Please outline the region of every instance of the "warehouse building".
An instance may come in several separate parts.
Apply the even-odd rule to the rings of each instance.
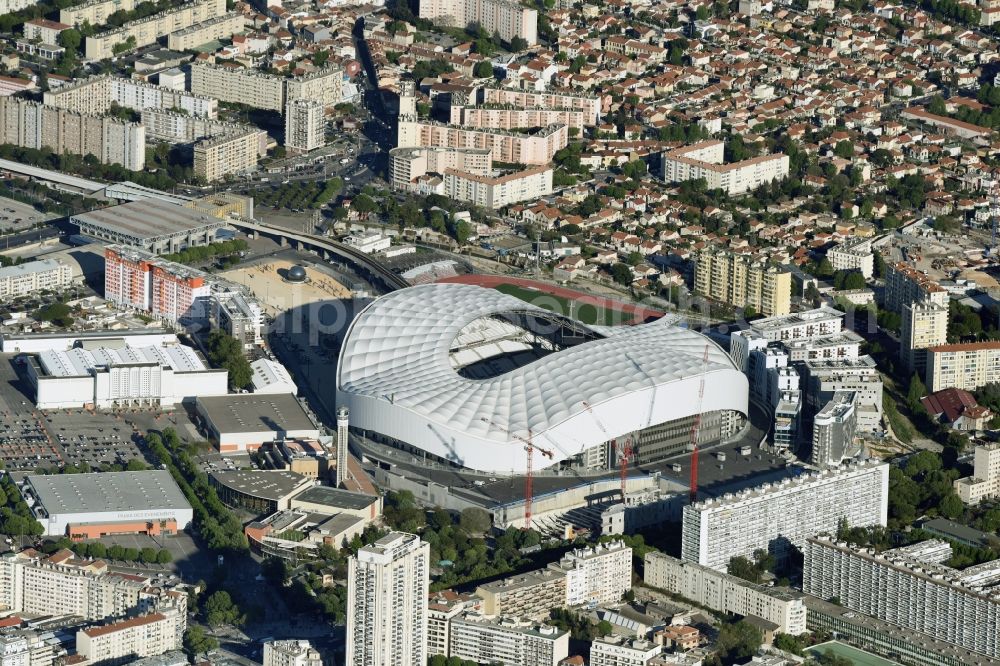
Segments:
[[[289,440],[317,440],[320,435],[318,427],[293,394],[240,394],[198,398],[197,407],[205,432],[221,453],[235,453],[255,450],[264,444]]]
[[[158,254],[174,253],[190,246],[207,245],[215,240],[217,231],[227,225],[224,220],[180,206],[156,200],[141,200],[71,216],[70,221],[79,227],[80,234],[97,239],[141,249]]]
[[[192,508],[167,470],[115,472],[63,475],[26,475],[21,491],[37,519],[43,526],[46,536],[69,536],[73,538],[89,539],[114,534],[147,534],[154,536],[177,533],[190,525],[193,517]]]
[[[178,343],[155,346],[133,347],[124,342],[101,340],[72,347],[68,350],[47,350],[27,359],[27,376],[35,392],[36,406],[40,409],[84,408],[169,407],[198,396],[225,396],[228,391],[228,371],[224,369],[210,369],[193,349]]]

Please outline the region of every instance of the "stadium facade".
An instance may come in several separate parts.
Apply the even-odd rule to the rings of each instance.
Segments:
[[[352,430],[417,455],[424,455],[470,469],[497,474],[523,474],[528,464],[524,442],[530,437],[536,449],[533,460],[535,470],[551,466],[594,466],[593,459],[607,458],[611,443],[632,436],[634,460],[648,461],[655,450],[660,458],[668,450],[656,440],[673,437],[684,451],[691,421],[699,409],[699,387],[702,374],[706,380],[700,410],[715,425],[715,438],[728,434],[747,412],[748,382],[721,348],[704,336],[678,325],[677,318],[665,317],[650,323],[614,327],[590,326],[491,289],[462,284],[430,284],[395,291],[372,302],[353,321],[342,344],[336,379],[337,403],[350,409]]]

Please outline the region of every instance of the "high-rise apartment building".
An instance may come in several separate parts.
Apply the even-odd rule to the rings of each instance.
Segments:
[[[209,310],[207,301],[211,288],[203,272],[183,265],[161,259],[150,253],[121,246],[108,246],[105,250],[105,298],[116,305],[144,312],[155,318],[173,323],[198,319],[207,319]]]
[[[173,143],[193,143],[198,140],[223,135],[249,131],[252,127],[221,120],[216,120],[173,111],[158,109],[148,108],[141,111],[141,122],[146,129],[146,135],[148,139]]]
[[[575,549],[565,554],[559,562],[550,564],[549,568],[555,571],[564,572],[566,577],[566,597],[564,605],[573,606],[591,603],[607,604],[619,602],[624,594],[631,589],[632,549],[620,541],[612,541],[587,548]]]
[[[524,127],[541,127],[557,124],[563,124],[582,132],[586,124],[586,115],[584,111],[564,108],[521,108],[513,106],[476,105],[468,92],[454,90],[451,94],[449,109],[449,121],[451,125],[481,128],[496,128],[509,130]]]
[[[509,664],[521,666],[556,666],[569,655],[569,632],[544,624],[511,618],[489,618],[472,612],[455,617],[450,622],[449,647],[447,655],[485,664]]]
[[[363,547],[349,561],[346,646],[346,666],[407,666],[427,663],[427,598],[429,586],[430,547],[417,536],[398,532],[391,532],[371,545]]]
[[[513,0],[419,0],[419,17],[455,27],[463,28],[472,23],[478,24],[489,34],[499,34],[501,39],[508,42],[515,37],[520,37],[530,45],[537,44],[537,10],[526,7]]]
[[[841,391],[835,393],[833,397],[813,418],[812,442],[810,461],[815,466],[839,466],[845,458],[855,454],[854,445],[856,430],[856,394],[851,391]]]
[[[658,588],[683,597],[710,609],[741,616],[753,616],[777,625],[777,632],[798,635],[806,632],[806,611],[800,596],[779,588],[759,585],[696,563],[683,561],[660,552],[654,551],[647,554],[644,561],[644,581],[646,585]]]
[[[923,302],[946,306],[948,302],[948,295],[946,290],[923,273],[905,263],[886,264],[884,300],[884,308],[902,314],[903,307],[914,302]]]
[[[751,307],[757,312],[768,316],[787,315],[790,311],[791,285],[791,273],[780,268],[749,257],[722,250],[704,250],[698,254],[695,264],[694,289],[696,294],[739,308]]]
[[[186,619],[178,618],[178,614],[186,616],[187,609],[172,608],[161,612],[152,613],[122,620],[105,625],[79,630],[76,635],[77,654],[85,658],[88,663],[110,666],[119,666],[140,658],[158,655],[181,648],[183,632],[186,627]]]
[[[59,22],[78,27],[84,23],[88,23],[93,26],[101,26],[105,24],[109,16],[117,11],[133,11],[139,0],[92,0],[76,6],[60,9],[60,15]]]
[[[922,377],[927,373],[927,349],[945,344],[947,339],[948,311],[947,306],[921,301],[916,301],[902,305],[902,314],[900,356],[907,371],[915,373]]]
[[[732,195],[738,195],[757,188],[761,185],[786,178],[789,172],[789,157],[783,153],[761,156],[729,164],[724,164],[724,142],[717,140],[709,140],[692,145],[684,146],[662,154],[664,179],[670,182],[682,182],[690,180],[704,179],[709,189],[721,189]]]
[[[975,505],[983,500],[1000,497],[1000,443],[993,442],[976,446],[974,456],[974,470],[972,476],[958,479],[954,482],[955,490],[964,503]]]
[[[263,649],[263,666],[323,666],[323,661],[320,653],[306,640],[278,640],[265,642]]]
[[[141,171],[145,164],[145,131],[142,125],[107,117],[80,113],[36,103],[22,98],[10,97],[0,97],[0,143],[7,143],[26,148],[41,149],[48,148],[58,154],[94,155],[101,163],[118,164],[133,171]]]
[[[285,147],[294,152],[301,153],[308,152],[325,145],[325,125],[324,106],[320,101],[311,99],[296,99],[288,101],[285,110]]]
[[[817,472],[804,472],[800,476],[697,502],[683,507],[681,558],[724,572],[731,558],[738,556],[750,557],[758,549],[770,551],[780,559],[788,554],[790,546],[802,547],[808,537],[835,530],[842,519],[855,526],[886,525],[888,509],[888,463],[865,462]]]
[[[952,557],[952,548],[947,542],[932,540],[881,552],[849,545],[825,535],[807,539],[804,550],[803,591],[821,599],[836,598],[844,607],[976,652],[1000,660],[1000,564],[993,562],[972,566],[960,571],[942,564]]]
[[[974,391],[987,384],[1000,381],[1000,342],[977,342],[973,343],[943,344],[926,349],[926,385],[932,393],[948,388],[957,388],[969,391]]]

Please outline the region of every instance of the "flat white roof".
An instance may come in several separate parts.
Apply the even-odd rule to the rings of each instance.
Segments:
[[[162,366],[167,366],[177,372],[197,372],[206,370],[206,366],[193,349],[180,344],[175,345],[133,347],[126,345],[119,348],[101,347],[89,350],[77,347],[67,350],[47,350],[40,353],[39,358],[42,368],[48,375],[57,377],[86,376],[92,368],[120,365],[157,363]]]
[[[190,505],[168,471],[162,470],[133,472],[113,472],[55,475],[28,475],[27,480],[40,503],[49,515],[133,511],[160,509],[191,510]]]
[[[54,259],[44,259],[42,260],[31,261],[14,266],[0,268],[0,279],[25,275],[31,273],[39,273],[51,271],[59,268],[63,263]]]

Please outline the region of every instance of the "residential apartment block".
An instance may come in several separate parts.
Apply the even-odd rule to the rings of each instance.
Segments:
[[[343,70],[338,67],[331,67],[300,77],[291,78],[269,74],[231,62],[216,64],[194,62],[191,66],[191,93],[214,97],[220,101],[241,103],[254,108],[268,109],[283,113],[288,100],[301,99],[312,99],[320,102],[327,108],[338,103],[342,97]]]
[[[279,640],[265,642],[263,647],[262,666],[323,666],[322,655],[306,640]]]
[[[846,241],[829,250],[825,255],[835,270],[859,271],[867,281],[874,276],[874,254],[872,248],[872,239],[853,238]]]
[[[132,45],[127,51],[153,44],[159,39],[177,31],[222,15],[226,13],[226,0],[196,0],[187,4],[127,23],[123,26],[86,37],[85,42],[85,57],[89,60],[99,60],[118,55],[114,49],[118,45],[127,43],[132,40]]]
[[[777,625],[777,631],[793,635],[798,635],[806,632],[806,611],[800,597],[784,589],[759,585],[696,563],[683,561],[660,552],[654,551],[646,554],[644,562],[644,584],[682,596],[696,603],[714,610],[742,616],[753,616]]]
[[[594,639],[591,645],[589,666],[644,666],[650,663],[654,658],[662,653],[662,648],[655,643],[640,638],[636,639],[612,635]]]
[[[476,89],[467,99],[474,100],[476,105],[502,105],[514,108],[564,111],[578,111],[583,113],[583,122],[585,126],[593,126],[599,122],[601,115],[601,98],[565,91],[550,91],[542,92],[500,87],[485,87]]]
[[[947,306],[924,301],[915,301],[911,303],[903,303],[902,310],[900,356],[907,371],[923,376],[927,373],[927,361],[928,349],[944,344],[947,340],[948,310]]]
[[[540,165],[520,171],[498,176],[482,176],[470,174],[453,169],[448,169],[444,172],[440,187],[432,188],[435,192],[457,201],[466,201],[487,209],[496,210],[523,201],[530,201],[552,193],[553,189],[552,182],[553,170],[550,166]]]
[[[490,618],[474,613],[467,613],[456,617],[450,621],[449,649],[446,656],[464,659],[484,664],[509,664],[521,666],[556,666],[569,655],[569,632],[548,625],[505,617],[501,618]]]
[[[946,307],[948,303],[948,294],[945,289],[921,272],[907,264],[901,262],[886,265],[884,300],[884,308],[901,314],[904,306],[916,302],[930,303]]]
[[[926,383],[929,390],[933,392],[952,387],[970,391],[974,391],[987,384],[1000,381],[1000,342],[979,342],[977,343],[943,344],[929,347],[926,351]]]
[[[552,608],[565,605],[566,595],[566,576],[564,572],[544,569],[506,578],[478,586],[474,594],[482,599],[482,611],[485,615],[496,616],[500,615],[541,619],[546,618]]]
[[[787,178],[789,171],[789,157],[782,153],[751,158],[740,162],[724,164],[724,142],[717,140],[711,140],[672,150],[663,154],[662,160],[664,177],[667,182],[682,182],[690,180],[704,179],[708,189],[721,189],[732,195],[741,194],[773,181]]]
[[[133,171],[141,171],[145,164],[145,130],[141,124],[122,121],[114,118],[88,114],[52,107],[20,98],[0,97],[0,143],[7,143],[26,148],[40,149],[47,148],[58,154],[94,155],[101,163],[118,164]]]
[[[107,18],[116,11],[133,11],[139,0],[91,0],[82,4],[72,7],[61,9],[59,21],[68,25],[79,26],[85,23],[95,26],[102,26],[107,22]]]
[[[864,355],[855,360],[812,360],[804,362],[800,367],[803,373],[802,385],[805,392],[807,406],[812,413],[819,411],[839,392],[846,391],[855,393],[856,427],[859,432],[874,432],[880,429],[883,409],[883,396],[884,388],[881,376],[872,357]]]
[[[785,315],[790,312],[791,286],[791,274],[780,268],[749,257],[722,250],[703,250],[696,257],[694,281],[695,293],[738,308],[752,307],[757,312],[768,316]]]
[[[297,153],[307,152],[326,145],[325,135],[326,123],[323,104],[319,100],[307,99],[294,99],[287,102],[285,110],[285,145],[288,150]]]
[[[480,610],[481,599],[471,594],[457,593],[452,590],[444,590],[431,595],[428,601],[428,656],[449,655],[451,620],[467,612]]]
[[[690,504],[683,508],[682,543],[682,559],[725,572],[731,558],[737,556],[749,557],[758,549],[768,550],[780,558],[786,556],[790,546],[802,547],[808,537],[835,530],[843,518],[851,525],[886,525],[888,509],[888,463],[865,462],[817,472],[804,472],[797,477],[763,485]]]
[[[463,28],[472,23],[478,24],[489,34],[499,34],[501,39],[508,42],[515,37],[521,37],[530,45],[537,44],[537,11],[526,7],[513,0],[419,0],[419,17],[455,27]]]
[[[591,603],[606,604],[619,602],[627,591],[631,590],[632,549],[620,541],[612,541],[587,548],[575,549],[565,554],[558,563],[549,564],[549,569],[564,572],[566,579],[566,597],[563,605],[574,606]]]
[[[448,169],[470,175],[490,176],[492,172],[492,155],[489,149],[424,147],[422,148],[394,148],[389,151],[390,159],[390,183],[394,190],[419,190],[422,181],[429,174],[444,174]]]
[[[582,132],[585,125],[585,113],[580,110],[524,108],[501,108],[494,106],[481,106],[469,105],[463,93],[453,92],[449,111],[450,115],[449,121],[451,125],[478,128],[495,128],[509,130],[528,127],[542,127],[551,125],[564,124],[571,128],[575,128]]]
[[[813,339],[838,334],[844,330],[844,312],[825,305],[818,308],[797,313],[770,317],[753,321],[750,325],[751,329],[769,342],[782,342],[787,344],[798,340]]]
[[[996,562],[988,562],[959,571],[942,564],[952,557],[952,548],[946,541],[932,540],[882,552],[851,546],[824,535],[806,539],[804,550],[803,592],[824,599],[837,598],[844,607],[982,654],[994,659],[1000,658],[1000,565]]]
[[[992,442],[987,444],[976,445],[974,456],[974,470],[972,476],[958,479],[953,484],[956,492],[965,504],[975,505],[983,500],[1000,497],[1000,443]]]
[[[141,114],[141,123],[145,127],[147,139],[155,141],[165,141],[171,143],[192,143],[201,139],[236,133],[245,133],[255,128],[246,125],[242,125],[220,120],[215,120],[162,109],[144,109]]]
[[[157,612],[122,620],[102,626],[79,630],[76,635],[77,654],[86,659],[88,663],[106,666],[119,666],[141,658],[163,654],[170,651],[181,649],[183,632],[186,627],[186,616],[179,619],[178,615],[186,615],[186,610],[171,608],[162,613]]]
[[[69,265],[60,260],[48,259],[42,259],[0,269],[0,300],[7,300],[46,290],[57,290],[70,284],[72,280],[72,272]]]
[[[538,165],[549,164],[556,152],[566,146],[568,141],[568,128],[565,124],[548,126],[529,134],[496,129],[481,129],[456,126],[418,118],[408,115],[399,117],[397,146],[401,148],[418,147],[475,148],[490,150],[494,161]]]
[[[111,572],[104,560],[80,560],[68,549],[46,556],[31,549],[18,553],[9,553],[0,557],[0,605],[13,612],[40,615],[75,615],[90,621],[101,621],[176,607],[186,609],[187,592],[161,587],[153,587],[150,580],[141,576],[127,576]],[[181,619],[186,618],[186,613],[181,613]]]
[[[349,561],[345,665],[350,666],[394,666],[398,664],[424,664],[427,660],[427,601],[430,566],[430,547],[417,536],[398,532],[392,532],[370,545],[363,547]]]
[[[242,131],[216,136],[199,141],[194,147],[194,175],[207,182],[213,182],[231,174],[240,174],[255,168],[260,158],[266,154],[267,138],[266,131],[253,128]]]
[[[193,24],[183,29],[172,32],[168,35],[167,45],[169,49],[179,51],[192,50],[214,40],[231,38],[235,34],[244,33],[245,21],[243,14],[236,12],[230,12],[204,21]]]
[[[204,272],[158,258],[155,254],[122,246],[110,245],[105,250],[105,297],[107,301],[121,307],[146,313],[155,318],[174,323],[184,320],[207,318],[207,299],[211,291]]]
[[[43,98],[46,105],[87,114],[100,115],[108,113],[114,104],[137,111],[179,109],[196,118],[216,119],[218,115],[218,100],[207,96],[203,96],[131,79],[107,75],[86,78],[45,92]]]
[[[810,463],[817,466],[839,466],[845,458],[856,454],[854,442],[856,431],[856,394],[851,391],[838,391],[831,399],[813,418],[812,439],[812,447],[810,457]]]

